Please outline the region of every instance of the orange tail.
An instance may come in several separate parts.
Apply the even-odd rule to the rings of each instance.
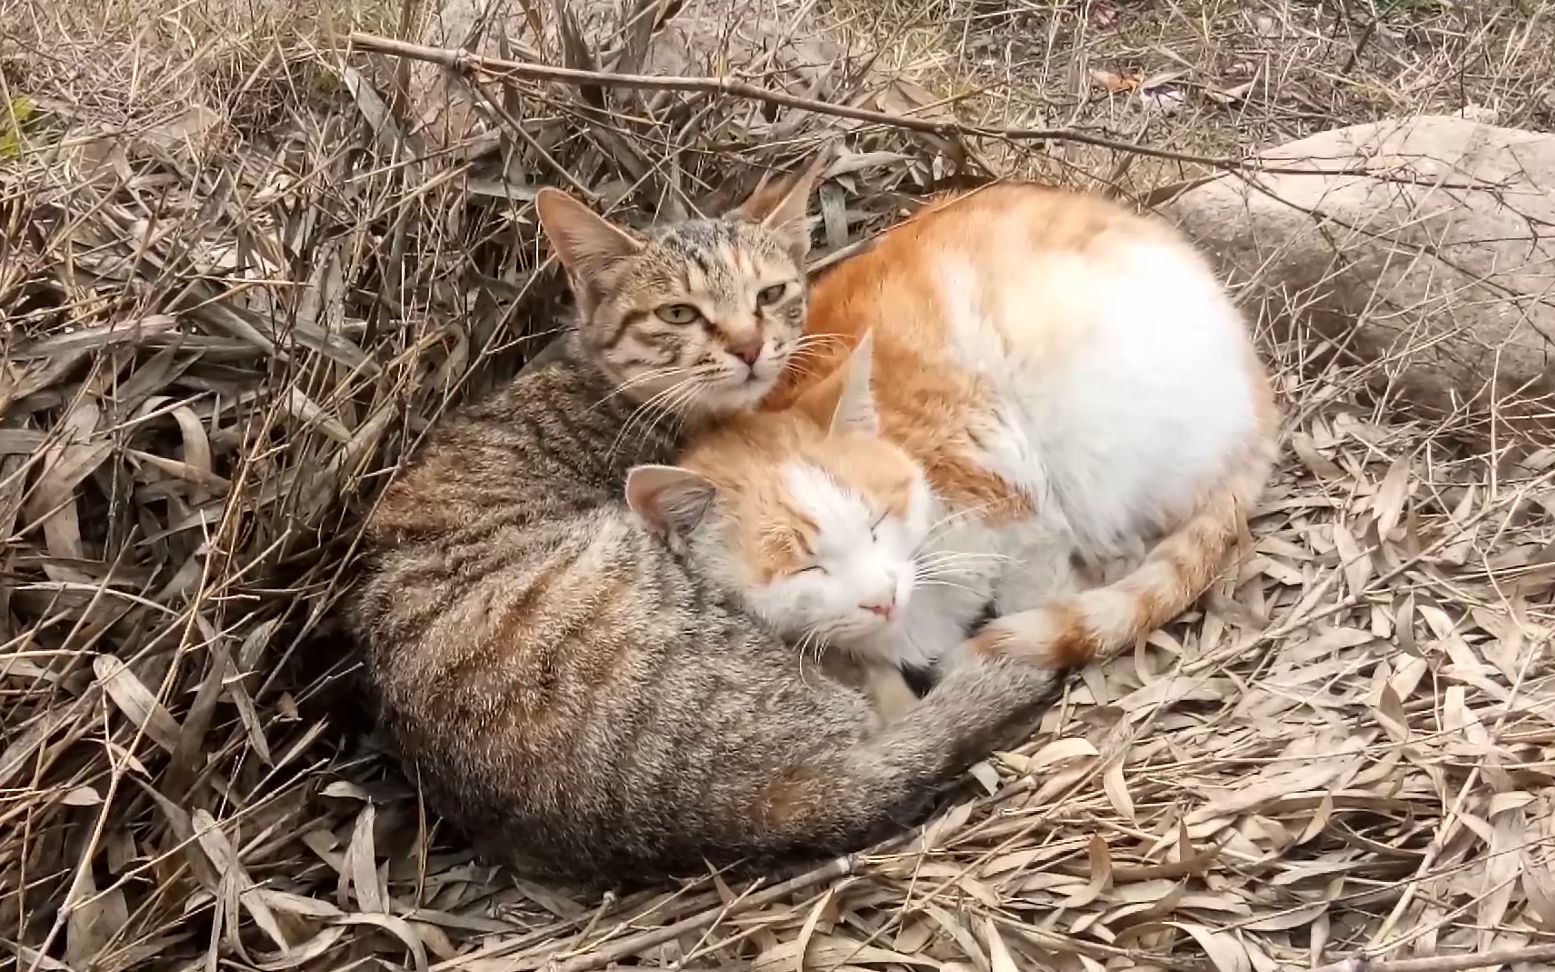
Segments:
[[[1239,468],[1202,501],[1191,517],[1154,546],[1138,567],[1112,584],[1060,597],[1038,608],[1012,613],[991,621],[967,644],[972,653],[1037,662],[1048,668],[1067,669],[1111,656],[1179,616],[1207,589],[1226,564],[1239,539],[1245,519],[1264,489],[1276,455],[1272,435],[1247,451]]]

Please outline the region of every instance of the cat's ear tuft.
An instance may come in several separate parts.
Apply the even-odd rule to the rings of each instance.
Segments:
[[[591,208],[559,190],[547,186],[536,193],[535,206],[539,221],[575,287],[583,290],[576,295],[581,299],[592,297],[600,288],[600,279],[614,264],[641,251],[644,244],[637,236],[599,216]]]
[[[802,261],[808,252],[811,244],[808,214],[810,196],[819,177],[826,167],[831,152],[825,149],[817,152],[803,168],[785,177],[774,180],[768,175],[764,176],[748,198],[731,212],[731,216],[761,225],[778,234],[795,261]]]
[[[683,537],[695,529],[706,513],[716,494],[716,486],[712,481],[698,473],[680,467],[659,465],[641,465],[629,469],[625,490],[628,505],[657,535]]]
[[[799,401],[799,405],[819,424],[830,432],[849,431],[872,435],[879,435],[879,424],[872,391],[872,332],[866,332],[845,363],[835,372]]]

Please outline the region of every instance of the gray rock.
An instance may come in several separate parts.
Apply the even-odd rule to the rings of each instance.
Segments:
[[[1303,139],[1262,155],[1270,164],[1313,169],[1315,174],[1228,174],[1180,194],[1161,208],[1204,246],[1233,280],[1250,284],[1268,320],[1288,335],[1293,327],[1308,326],[1341,353],[1367,362],[1373,390],[1406,402],[1428,417],[1467,419],[1460,427],[1487,438],[1495,415],[1500,436],[1516,428],[1543,442],[1555,441],[1555,136],[1486,125],[1462,117],[1427,116],[1338,129]]]
[[[821,26],[811,8],[796,0],[690,0],[654,28],[653,16],[660,6],[644,0],[567,0],[565,7],[577,25],[579,38],[601,67],[622,73],[662,76],[738,76],[790,94],[825,99],[837,94],[852,66],[845,47]],[[510,58],[562,65],[566,45],[551,3],[510,0],[445,0],[431,15],[422,36],[426,44],[441,47],[463,47],[492,57],[502,54],[497,38],[504,37]],[[413,68],[412,89],[424,136],[435,144],[449,144],[467,136],[480,121],[463,87],[438,68],[420,64]]]

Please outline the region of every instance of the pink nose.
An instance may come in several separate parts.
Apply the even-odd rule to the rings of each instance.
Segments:
[[[763,349],[763,341],[758,337],[741,343],[731,343],[726,347],[729,353],[745,363],[752,366],[759,360]]]
[[[888,620],[892,619],[896,611],[896,602],[894,597],[889,599],[874,603],[864,603],[859,606],[864,610]]]

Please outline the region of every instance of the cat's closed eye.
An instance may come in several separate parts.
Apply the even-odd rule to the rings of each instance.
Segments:
[[[664,305],[656,308],[655,313],[659,318],[667,323],[679,325],[690,324],[697,320],[701,315],[697,308],[689,304],[677,303]]]
[[[878,540],[878,530],[890,513],[882,513],[872,524],[870,528],[871,532],[872,538]]]
[[[787,283],[778,283],[764,288],[758,292],[757,301],[759,306],[770,305],[783,297],[787,289]]]
[[[813,573],[825,574],[827,572],[825,566],[818,564],[813,564],[799,569],[794,572],[795,576]]]

